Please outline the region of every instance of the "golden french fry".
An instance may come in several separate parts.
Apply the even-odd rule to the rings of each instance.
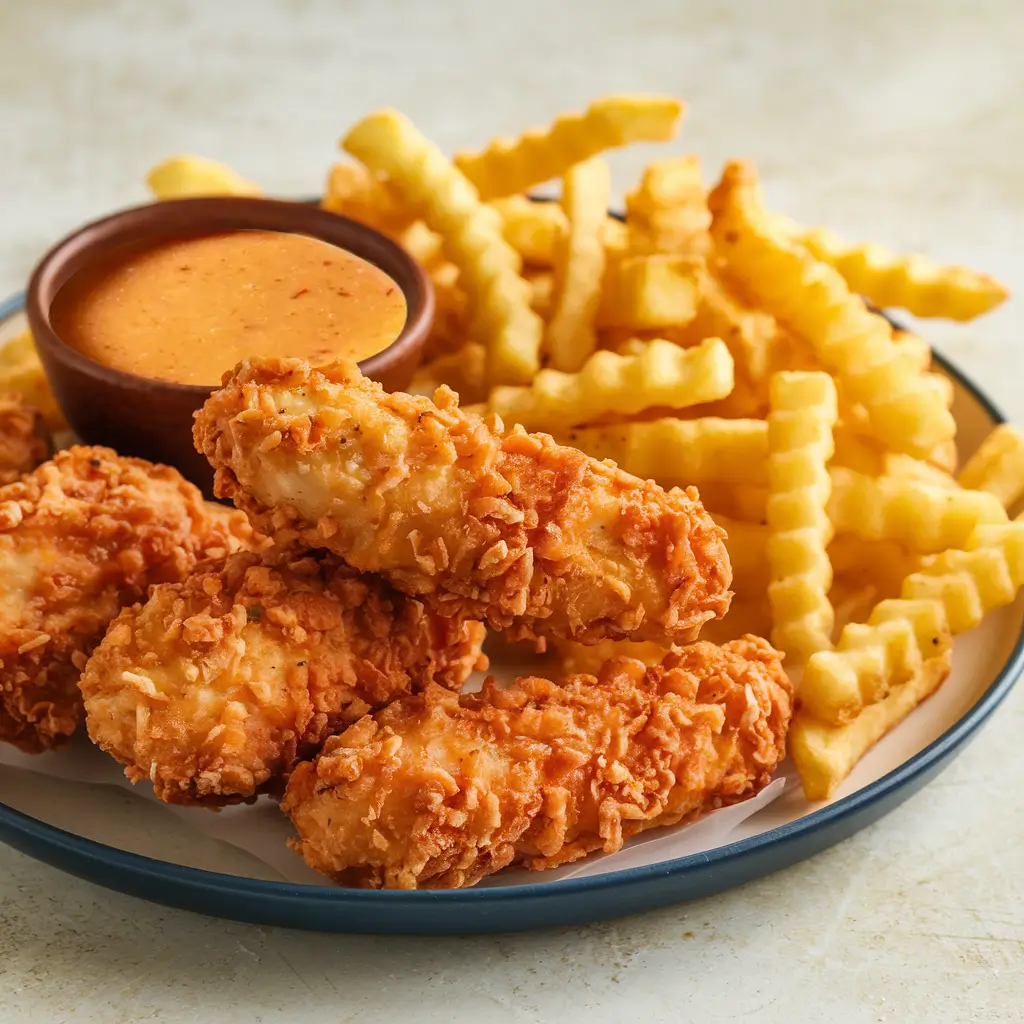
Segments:
[[[847,625],[835,650],[813,656],[806,666],[801,685],[801,703],[809,714],[821,721],[838,725],[851,720],[865,707],[883,698],[889,690],[916,675],[923,663],[950,646],[952,636],[976,627],[988,612],[1013,602],[1024,581],[1024,520],[980,526],[974,530],[962,549],[946,550],[903,581],[900,598],[878,603],[865,625]]]
[[[949,673],[951,666],[951,652],[947,651],[940,655],[928,659],[911,678],[896,686],[879,702],[864,708],[851,722],[841,725],[831,725],[817,720],[804,710],[798,710],[790,729],[787,746],[800,775],[805,795],[810,800],[828,799],[870,748],[940,686]]]
[[[410,385],[406,390],[410,393],[431,397],[439,386],[446,385],[458,394],[462,405],[467,405],[481,401],[486,397],[484,378],[486,355],[484,347],[476,342],[467,342],[462,347],[439,356],[421,365],[417,370]]]
[[[930,345],[914,333],[901,329],[893,329],[892,341],[903,354],[911,354],[914,366],[922,373],[927,372],[932,364],[932,351]]]
[[[63,415],[51,391],[35,346],[30,330],[26,330],[0,343],[0,394],[16,394],[27,404],[37,409],[42,413],[46,427],[52,432],[68,428]]]
[[[560,672],[566,675],[585,673],[597,675],[605,663],[615,657],[629,657],[640,661],[649,666],[659,664],[668,650],[650,641],[633,641],[604,639],[593,645],[586,645],[570,641],[551,639],[547,643],[554,651],[558,659]]]
[[[899,595],[905,578],[920,569],[926,556],[911,552],[901,544],[891,541],[867,540],[850,533],[837,533],[829,545],[828,552],[834,575],[837,579],[841,577],[853,588],[860,589],[869,585],[876,595],[875,601]]]
[[[951,645],[951,636],[943,604],[934,599],[884,599],[874,607],[866,623],[849,623],[844,628],[835,649],[816,653],[806,663],[800,687],[801,704],[808,714],[820,721],[836,725],[851,721],[867,706],[878,702],[893,688],[911,680],[929,659],[945,651]]]
[[[832,486],[826,465],[833,452],[832,428],[838,415],[836,389],[832,379],[826,372],[795,373],[779,372],[771,378],[771,409],[768,419],[768,452],[769,496],[767,510],[769,533],[767,551],[772,580],[768,590],[773,622],[772,643],[792,659],[802,662],[818,651],[830,648],[834,613],[827,594],[832,584],[832,568],[826,551],[833,531],[825,512]]]
[[[708,418],[689,420],[663,418],[651,421],[578,428],[559,434],[559,439],[601,460],[612,459],[625,471],[645,479],[654,479],[664,487],[696,485],[702,487],[712,482],[759,486],[763,512],[767,481],[767,425],[762,420],[731,420]],[[716,510],[733,517],[748,520],[748,516],[738,515],[727,507],[715,506]]]
[[[961,550],[947,550],[907,578],[902,589],[903,597],[934,600],[943,604],[950,628],[955,635],[976,627],[988,612],[1013,602],[1024,581],[1024,522],[1019,518],[1011,522],[979,525]]]
[[[492,201],[489,205],[497,211],[502,220],[502,233],[507,242],[519,253],[524,263],[539,267],[554,267],[559,244],[568,231],[568,220],[561,204],[553,202],[538,202],[522,195],[514,195]]]
[[[524,192],[536,185],[564,175],[571,167],[607,150],[638,142],[663,142],[674,138],[684,107],[681,101],[668,97],[649,95],[614,95],[595,100],[583,114],[562,114],[547,128],[529,130],[517,139],[498,137],[479,153],[462,152],[456,155],[454,163],[485,200]]]
[[[766,593],[770,580],[770,571],[767,548],[769,535],[767,525],[732,519],[716,512],[712,517],[727,533],[726,545],[733,571],[733,588],[740,594],[751,594]]]
[[[204,157],[193,155],[180,155],[169,158],[152,168],[147,175],[146,182],[149,189],[159,200],[209,196],[260,196],[264,193],[260,187],[244,178],[228,165]]]
[[[768,487],[756,484],[734,483],[719,481],[710,481],[700,484],[699,490],[701,498],[706,508],[714,515],[720,515],[748,524],[767,524]],[[767,595],[765,595],[765,605],[767,608]]]
[[[606,253],[609,262],[619,260],[628,254],[629,246],[629,233],[626,224],[617,218],[613,217],[607,217],[602,233],[602,238]]]
[[[894,541],[918,553],[934,553],[963,546],[977,525],[1006,522],[1006,512],[997,497],[986,492],[938,487],[899,477],[869,477],[843,467],[832,467],[831,474],[833,487],[828,506],[829,517],[837,532],[852,533],[864,539]]]
[[[521,277],[519,257],[501,235],[498,214],[480,202],[471,184],[409,121],[395,111],[384,110],[370,115],[357,124],[344,139],[342,146],[374,172],[386,175],[405,203],[432,230],[443,236],[446,255],[459,269],[460,283],[469,297],[472,313],[472,336],[487,348],[489,383],[527,384],[538,370],[543,323],[529,306],[529,287]]]
[[[601,296],[601,287],[605,269],[605,253],[601,233],[607,216],[611,183],[608,165],[601,158],[594,158],[570,168],[563,180],[562,206],[568,223],[568,231],[558,240],[555,273],[555,303],[545,337],[545,343],[551,367],[556,370],[571,372],[578,370],[596,348],[595,320]]]
[[[626,194],[626,209],[630,251],[637,254],[671,253],[690,256],[703,256],[711,248],[708,230],[710,220],[698,157],[691,155],[669,157],[648,164],[637,188]]]
[[[544,270],[538,271],[525,270],[523,275],[529,284],[531,290],[530,303],[535,312],[545,320],[549,316],[554,305],[554,272]]]
[[[653,329],[690,323],[696,315],[700,293],[700,266],[689,259],[666,256],[625,257],[610,264],[604,280],[597,322],[602,327],[624,327],[632,329]]]
[[[879,307],[899,307],[921,317],[939,317],[962,321],[974,319],[1001,304],[1009,295],[1008,289],[992,277],[961,266],[942,265],[920,254],[896,254],[876,243],[847,243],[826,227],[805,228],[784,217],[774,215],[773,225],[804,247],[817,259],[835,268],[851,289]]]
[[[731,390],[733,382],[732,360],[724,343],[717,339],[708,339],[697,348],[683,349],[667,341],[652,341],[645,344],[641,353],[635,356],[621,356],[606,350],[595,352],[577,373],[564,373],[557,370],[541,370],[528,387],[498,387],[491,390],[489,408],[510,425],[518,423],[530,431],[560,432],[611,413],[628,417],[651,407],[679,408],[721,397]]]
[[[726,615],[721,618],[705,624],[701,631],[700,639],[717,644],[722,644],[748,634],[759,636],[767,635],[771,627],[771,615],[767,599],[763,593],[753,597],[735,596]]]
[[[713,217],[712,238],[732,271],[765,309],[810,343],[825,365],[835,371],[845,397],[866,407],[873,430],[894,449],[924,457],[939,444],[955,435],[956,424],[940,393],[918,372],[915,354],[893,343],[892,328],[882,317],[870,312],[837,272],[773,230],[761,202],[756,176],[751,165],[735,162],[728,165],[721,181],[708,198]]]
[[[415,215],[403,201],[401,195],[384,176],[373,173],[363,165],[339,161],[331,167],[321,202],[323,208],[369,225],[394,238],[399,236],[415,222]]]
[[[761,310],[749,306],[720,274],[710,269],[703,279],[696,314],[686,331],[696,337],[711,336],[721,337],[729,347],[737,366],[753,381],[765,380],[773,366],[773,349],[781,344],[781,329],[774,318]]]
[[[417,220],[412,222],[409,226],[395,236],[395,240],[418,262],[428,270],[437,269],[443,260],[443,240],[440,235],[432,231],[421,221]]]
[[[957,479],[963,488],[993,493],[1007,509],[1016,504],[1024,494],[1024,435],[1013,425],[1005,423],[993,429],[964,467]]]

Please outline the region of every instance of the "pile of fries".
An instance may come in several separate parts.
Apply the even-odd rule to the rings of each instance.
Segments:
[[[633,142],[669,142],[678,132],[684,104],[664,96],[612,96],[516,139],[496,139],[482,151],[447,157],[400,114],[386,109],[363,118],[341,142],[352,159],[330,169],[323,206],[375,227],[398,241],[427,268],[437,292],[438,315],[412,389],[425,394],[446,384],[482,414],[539,431],[667,487],[693,485],[728,535],[737,591],[731,612],[704,634],[717,642],[748,632],[765,634],[784,651],[800,697],[789,746],[809,800],[828,798],[869,748],[948,676],[953,635],[976,626],[988,611],[1012,601],[1024,580],[1024,523],[1007,515],[1024,493],[1024,438],[1009,425],[997,428],[959,473],[950,381],[931,370],[931,348],[917,336],[894,327],[872,307],[899,307],[920,316],[968,320],[995,308],[1008,294],[992,277],[867,245],[848,245],[825,230],[804,228],[765,207],[753,165],[732,161],[709,192],[695,155],[669,155],[650,164],[626,198],[624,219],[610,216],[610,174],[601,152]],[[232,170],[199,158],[178,157],[153,170],[149,183],[159,198],[260,191]],[[564,666],[582,671],[618,652],[655,662],[664,654],[651,644],[560,645]],[[560,177],[561,202],[534,201],[528,190]]]

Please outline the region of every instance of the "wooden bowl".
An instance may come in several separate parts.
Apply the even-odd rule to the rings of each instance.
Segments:
[[[404,292],[408,311],[404,329],[391,346],[359,363],[361,370],[389,390],[399,390],[409,385],[434,318],[434,292],[428,275],[400,246],[371,228],[311,204],[254,198],[218,197],[166,201],[127,209],[86,225],[52,247],[34,269],[27,289],[26,312],[47,378],[70,427],[84,443],[106,445],[121,453],[172,465],[210,494],[213,471],[192,445],[192,416],[216,387],[183,384],[147,378],[102,365],[67,345],[53,330],[50,309],[59,290],[70,277],[112,250],[127,245],[141,248],[164,241],[242,229],[260,229],[309,235],[344,249],[372,263],[389,275]]]

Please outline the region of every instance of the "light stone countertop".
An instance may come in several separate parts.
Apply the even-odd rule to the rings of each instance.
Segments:
[[[18,290],[42,248],[88,217],[143,199],[142,174],[161,156],[185,149],[224,159],[275,193],[317,192],[341,131],[362,112],[386,103],[404,110],[446,149],[479,144],[498,131],[513,132],[614,89],[672,92],[689,99],[685,144],[702,154],[711,174],[727,156],[750,155],[760,164],[771,204],[809,222],[824,220],[845,233],[980,266],[1024,293],[1024,9],[1018,0],[746,4],[637,2],[387,3],[364,0],[124,3],[4,0],[0,4],[0,231],[0,293]],[[0,846],[0,1022],[132,1022],[525,1021],[891,1021],[1024,1020],[1024,824],[1019,781],[1024,772],[1024,689],[1019,688],[965,753],[940,778],[883,821],[811,861],[722,896],[607,924],[528,935],[443,939],[323,936],[244,926],[167,910],[91,886]],[[1024,340],[1019,300],[974,325],[928,324],[925,335],[977,380],[1015,419],[1024,420]],[[639,149],[612,157],[617,191],[626,189],[651,152]]]

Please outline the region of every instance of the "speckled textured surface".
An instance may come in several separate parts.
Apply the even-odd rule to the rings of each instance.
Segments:
[[[43,247],[86,218],[144,198],[140,179],[150,164],[171,151],[192,150],[227,160],[274,192],[315,192],[342,128],[365,109],[387,102],[403,109],[446,147],[478,144],[496,130],[513,131],[602,92],[625,88],[678,92],[691,102],[685,141],[715,167],[725,156],[750,155],[760,163],[772,203],[803,219],[826,220],[841,231],[980,265],[1024,293],[1024,63],[1024,5],[1014,2],[739,4],[575,0],[558,4],[311,2],[131,3],[8,0],[0,8],[0,194],[3,198],[0,290],[16,290]],[[881,823],[807,864],[715,899],[605,925],[532,935],[449,940],[316,936],[223,923],[161,909],[92,887],[0,847],[0,1021],[127,1022],[561,1020],[674,1020],[1012,1021],[1024,1019],[1024,819],[1015,782],[1023,770],[1024,689],[1020,689],[961,758],[939,780]],[[1015,419],[1024,419],[1020,300],[973,326],[929,325],[925,334],[976,378]],[[612,158],[620,193],[649,153],[639,150]]]

